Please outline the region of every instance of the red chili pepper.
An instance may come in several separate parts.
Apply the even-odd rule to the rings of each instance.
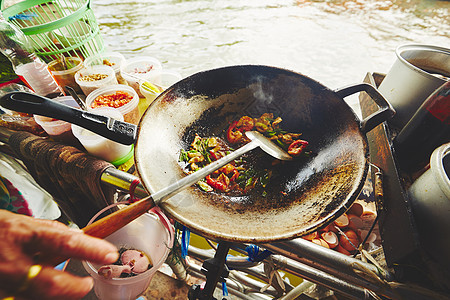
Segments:
[[[288,154],[290,154],[292,156],[297,156],[301,154],[304,149],[308,144],[308,142],[303,140],[297,140],[293,142],[292,142],[288,148]]]
[[[211,157],[214,161],[219,159],[220,157],[221,159],[220,153],[218,153],[212,150],[209,150],[209,153]]]
[[[235,168],[232,172],[233,174],[231,178],[230,177],[230,182],[232,182],[236,180],[239,176],[239,173]]]
[[[227,185],[219,180],[217,179],[213,179],[209,174],[207,177],[206,175],[206,180],[208,185],[209,185],[215,189],[221,191],[226,191],[227,187]]]

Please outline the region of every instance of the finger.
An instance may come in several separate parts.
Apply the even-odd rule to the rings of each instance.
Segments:
[[[115,262],[118,258],[118,250],[114,245],[104,240],[88,236],[80,231],[76,232],[72,230],[62,230],[55,228],[50,230],[48,229],[44,231],[41,230],[37,231],[29,243],[29,245],[33,245],[34,250],[41,253],[39,260],[39,262],[43,263],[51,259],[55,255],[66,258],[73,258],[90,261],[98,263],[106,264]]]
[[[60,222],[55,220],[51,220],[43,219],[32,218],[34,224],[32,225],[35,226],[43,226],[53,228],[58,228],[64,230],[71,229],[66,225]],[[75,229],[73,230],[77,230],[79,229]]]
[[[29,216],[15,214],[11,212],[5,211],[0,211],[0,216],[3,220],[7,222],[8,220],[13,223],[22,227],[29,229],[30,228],[42,227],[49,228],[53,228],[68,229],[69,227],[62,223],[58,221],[54,220],[39,219]]]
[[[57,271],[50,267],[44,267],[41,271],[29,284],[26,290],[17,295],[29,299],[49,300],[58,299],[70,300],[75,299],[80,299],[86,295],[93,287],[93,279],[90,277],[78,277],[66,272]]]

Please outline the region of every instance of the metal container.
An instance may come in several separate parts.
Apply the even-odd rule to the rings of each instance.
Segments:
[[[450,143],[446,143],[436,149],[433,153],[430,160],[430,168],[417,179],[409,188],[408,193],[411,199],[414,215],[423,247],[439,262],[450,268],[450,258],[448,254],[450,251],[450,221]]]
[[[399,46],[396,50],[397,59],[378,88],[381,94],[389,101],[396,111],[396,115],[390,120],[391,124],[400,129],[407,123],[428,96],[447,81],[450,79],[450,49],[440,47],[425,45],[412,45]]]

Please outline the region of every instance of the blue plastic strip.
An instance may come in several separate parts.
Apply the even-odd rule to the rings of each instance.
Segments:
[[[268,250],[265,250],[261,252],[259,247],[255,245],[248,245],[245,250],[248,254],[248,260],[252,262],[258,262],[262,261],[272,254],[273,253]]]
[[[222,283],[223,296],[228,296],[228,292],[226,283],[224,280]]]
[[[188,254],[188,250],[190,239],[190,231],[187,227],[183,226],[182,234],[181,247],[181,254],[182,258],[186,258]]]

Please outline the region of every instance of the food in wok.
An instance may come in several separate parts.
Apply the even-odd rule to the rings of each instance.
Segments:
[[[251,141],[244,134],[246,131],[255,130],[263,134],[295,158],[305,154],[305,152],[308,142],[300,139],[301,133],[290,133],[282,129],[280,124],[283,120],[279,117],[274,117],[272,113],[265,113],[256,119],[249,116],[242,116],[239,120],[232,122],[222,137],[202,137],[196,133],[194,140],[188,150],[181,150],[180,155],[180,161],[185,163],[185,172],[189,174],[198,170],[212,162],[217,160],[233,151],[233,147],[239,147]],[[259,189],[262,196],[266,196],[265,187],[268,185],[271,178],[278,175],[278,170],[277,165],[280,161],[270,159],[265,155],[257,155],[247,154],[221,168],[205,178],[205,179],[198,182],[199,187],[207,192],[218,191],[238,195],[245,194],[254,189]]]

